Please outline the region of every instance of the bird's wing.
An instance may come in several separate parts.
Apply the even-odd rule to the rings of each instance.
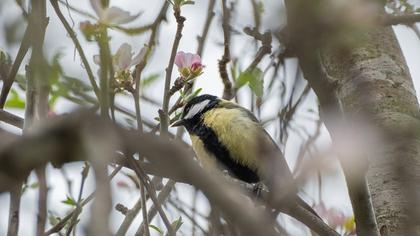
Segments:
[[[286,177],[284,180],[290,181],[292,175],[284,157],[277,145],[252,112],[234,103],[222,99],[220,105],[214,109],[214,112],[209,114],[206,123],[211,123],[211,126],[216,133],[222,143],[227,146],[229,150],[233,151],[232,156],[237,161],[243,164],[256,168],[261,172],[263,168],[262,163],[265,162],[277,172],[281,172],[282,176]],[[263,159],[264,153],[270,157]],[[269,162],[275,160],[272,164],[271,166]]]

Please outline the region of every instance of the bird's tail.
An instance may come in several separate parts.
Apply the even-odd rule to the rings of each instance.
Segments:
[[[298,196],[296,198],[296,202],[297,204],[305,209],[317,217],[321,219],[321,218],[312,207],[308,204],[302,199]]]
[[[333,229],[328,226],[315,211],[313,208],[312,208],[305,202],[300,198],[296,196],[296,204],[288,208],[285,213],[289,215],[299,221],[300,221],[307,226],[314,232],[318,235],[327,236],[339,236],[339,234]]]

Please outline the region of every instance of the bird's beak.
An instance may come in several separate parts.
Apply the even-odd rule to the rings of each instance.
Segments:
[[[184,121],[185,120],[181,119],[177,121],[172,124],[171,127],[176,127],[183,126],[184,125]]]

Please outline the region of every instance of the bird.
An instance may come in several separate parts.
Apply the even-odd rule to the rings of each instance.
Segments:
[[[302,199],[297,195],[298,189],[288,165],[281,151],[278,146],[251,111],[235,103],[208,94],[204,94],[188,100],[183,108],[180,118],[172,124],[172,127],[184,126],[189,134],[193,149],[203,168],[214,170],[222,169],[227,171],[231,176],[247,183],[265,183],[272,195],[280,193],[282,206],[278,207],[272,211],[274,218],[281,211],[302,222],[319,235],[335,236],[339,235],[336,231],[328,226],[315,211]]]
[[[180,119],[172,124],[172,127],[183,126],[188,131],[191,141],[193,149],[198,159],[204,168],[209,169],[222,169],[227,171],[231,176],[247,183],[254,184],[264,182],[270,189],[274,184],[279,188],[284,187],[283,192],[291,191],[291,196],[292,205],[299,205],[306,209],[318,217],[317,213],[303,200],[297,194],[297,187],[293,184],[294,179],[286,161],[278,146],[251,111],[233,102],[228,101],[209,94],[203,94],[195,97],[186,102],[181,114]],[[269,178],[277,180],[272,182]],[[267,157],[263,156],[268,153]]]

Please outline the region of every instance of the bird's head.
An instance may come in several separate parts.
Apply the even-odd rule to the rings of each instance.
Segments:
[[[182,112],[181,119],[172,124],[172,127],[180,126],[184,126],[188,130],[194,127],[197,123],[201,122],[201,118],[203,114],[210,110],[218,105],[220,99],[215,96],[207,94],[205,94],[193,98],[187,102]]]

